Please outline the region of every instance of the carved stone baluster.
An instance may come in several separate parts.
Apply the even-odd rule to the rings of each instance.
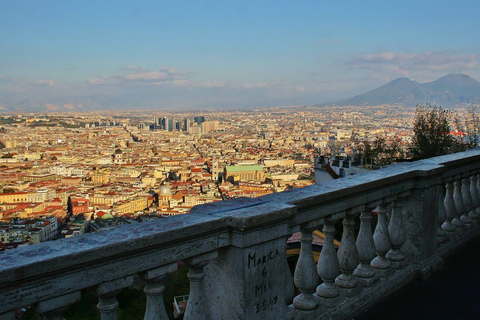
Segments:
[[[442,228],[443,225],[446,221],[446,216],[447,218],[444,202],[444,197],[440,196],[439,195],[438,208],[438,222],[437,235],[438,241],[439,243],[443,243],[446,239],[447,232]]]
[[[370,263],[375,257],[375,245],[372,232],[371,225],[372,216],[371,215],[371,210],[362,212],[360,217],[361,221],[360,228],[356,243],[357,248],[359,255],[359,266],[355,269],[354,274],[363,285],[369,286],[379,278],[376,275],[375,270],[371,267]]]
[[[293,299],[293,304],[297,309],[308,310],[314,309],[317,305],[313,295],[318,284],[319,280],[316,270],[314,258],[313,259],[312,246],[313,237],[312,235],[313,229],[309,228],[301,228],[301,249],[298,261],[295,269],[294,278],[295,284],[301,293]]]
[[[177,263],[172,263],[174,264],[167,265],[154,269],[143,272],[141,276],[146,282],[144,289],[147,299],[146,304],[146,308],[144,320],[168,320],[168,316],[165,309],[163,297],[163,293],[165,288],[162,282],[165,278],[167,274],[173,272],[177,270]]]
[[[207,296],[205,293],[204,282],[205,273],[204,272],[204,268],[210,261],[218,256],[218,252],[214,251],[184,260],[185,261],[189,269],[188,277],[190,281],[190,292],[188,301],[184,316],[184,320],[208,319],[212,319]]]
[[[63,314],[66,309],[71,305],[75,303],[80,300],[81,296],[80,291],[77,291],[60,296],[47,300],[39,302],[35,307],[35,311],[43,315],[43,318],[47,320],[63,320]]]
[[[106,282],[96,286],[95,291],[99,298],[99,303],[96,305],[100,312],[102,320],[116,320],[117,316],[117,309],[119,304],[116,298],[117,294],[121,292],[121,290],[130,286],[133,284],[133,276],[129,276],[108,282]]]
[[[467,215],[470,219],[471,223],[472,223],[474,219],[478,219],[478,215],[476,214],[474,210],[473,203],[470,190],[470,179],[465,177],[462,181],[462,186],[461,190],[462,194],[462,199],[464,200],[465,210],[467,213]]]
[[[462,184],[461,180],[458,180],[454,182],[454,192],[453,196],[456,210],[457,216],[464,224],[468,228],[472,221],[468,216],[468,212],[466,210],[462,195],[461,188],[462,190]]]
[[[465,223],[461,218],[462,215],[464,210],[463,201],[461,197],[461,182],[456,180],[453,184],[453,193],[452,197],[453,201],[453,207],[455,210],[455,217],[452,221],[452,222],[457,228],[458,229],[464,228],[465,227]]]
[[[445,196],[443,204],[445,209],[446,216],[446,220],[445,221],[442,225],[442,229],[446,231],[449,236],[454,232],[455,232],[457,228],[453,222],[453,221],[456,217],[456,215],[453,197],[453,187],[452,183],[448,182],[445,186],[446,189]]]
[[[330,221],[326,219],[324,225],[323,232],[325,236],[325,239],[317,266],[317,272],[323,281],[324,282],[317,287],[316,292],[319,297],[329,299],[339,296],[340,292],[335,283],[335,278],[340,274],[339,263],[335,248],[334,239],[335,228],[334,225],[334,221]]]
[[[401,211],[402,207],[396,201],[391,203],[392,208],[388,226],[388,232],[390,237],[391,245],[391,249],[387,253],[385,257],[392,261],[396,269],[399,269],[403,267],[405,259],[405,255],[401,249],[406,240],[406,231],[403,222],[403,216]]]
[[[470,193],[472,200],[472,208],[473,214],[472,212],[471,218],[475,220],[476,223],[478,223],[478,219],[480,218],[480,210],[479,206],[480,202],[480,197],[478,196],[477,185],[477,177],[475,174],[470,177]]]
[[[339,266],[342,273],[336,278],[335,282],[337,286],[343,289],[347,289],[347,296],[354,294],[353,290],[349,290],[357,287],[359,282],[353,273],[359,262],[359,256],[355,240],[354,230],[355,228],[354,216],[352,211],[348,211],[343,220],[343,232],[340,246],[338,250],[337,255],[339,262]]]
[[[388,231],[387,224],[387,216],[386,218],[387,209],[385,205],[379,204],[377,208],[378,219],[373,238],[375,243],[376,253],[376,257],[371,261],[371,266],[376,269],[380,276],[384,277],[388,276],[391,271],[391,261],[386,258],[385,256],[390,249],[391,245],[390,238]]]

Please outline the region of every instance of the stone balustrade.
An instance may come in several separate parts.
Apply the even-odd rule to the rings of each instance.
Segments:
[[[176,270],[178,261],[182,261],[189,268],[190,292],[184,319],[349,319],[415,278],[425,278],[442,267],[444,258],[466,242],[480,234],[479,220],[480,206],[480,149],[470,151],[409,163],[397,164],[381,170],[336,180],[323,185],[317,185],[253,199],[237,199],[195,207],[190,214],[121,227],[112,230],[20,248],[0,254],[0,319],[14,319],[14,309],[30,305],[47,319],[62,319],[63,310],[80,299],[81,289],[93,288],[98,298],[98,308],[102,319],[115,319],[118,305],[116,297],[121,290],[132,285],[136,275],[144,279],[147,302],[144,319],[167,319],[163,300],[164,278]],[[287,239],[295,232],[301,232],[301,249],[293,275],[287,264]],[[325,241],[317,264],[312,253],[313,230],[323,230]],[[337,249],[333,241],[336,235],[341,243]]]

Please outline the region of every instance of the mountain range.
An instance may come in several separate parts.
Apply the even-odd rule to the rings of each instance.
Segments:
[[[390,104],[397,104],[409,107],[413,107],[427,103],[444,107],[452,107],[470,104],[480,104],[480,82],[464,74],[450,74],[434,81],[425,83],[420,83],[404,77],[396,79],[382,86],[370,91],[339,102],[326,104],[328,105],[347,106],[372,106]]]

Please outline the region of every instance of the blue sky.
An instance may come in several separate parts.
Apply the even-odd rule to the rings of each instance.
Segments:
[[[465,73],[480,81],[479,55],[480,1],[200,1],[96,1],[0,0],[0,106],[28,108],[46,104],[124,107],[128,106],[142,108],[253,107],[326,103],[359,94],[399,77],[405,77],[422,82],[431,81],[449,73]]]

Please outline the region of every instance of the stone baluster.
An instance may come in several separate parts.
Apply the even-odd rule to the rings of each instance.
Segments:
[[[447,232],[442,227],[446,222],[447,216],[445,207],[444,203],[445,199],[443,196],[439,196],[438,205],[438,221],[437,236],[439,243],[443,243],[446,239]]]
[[[453,181],[453,193],[452,197],[453,201],[453,207],[455,211],[455,217],[452,221],[452,222],[457,228],[458,229],[463,228],[465,227],[465,223],[461,217],[463,213],[464,208],[463,203],[463,201],[461,197],[461,182],[457,181]]]
[[[447,217],[446,221],[442,226],[443,229],[450,233],[454,232],[459,228],[464,228],[464,223],[460,220],[456,210],[455,201],[453,196],[454,192],[454,187],[453,183],[449,182],[446,185],[446,194],[444,202]]]
[[[80,300],[81,296],[80,291],[74,292],[39,302],[34,308],[36,312],[42,314],[44,319],[49,320],[63,320],[63,314],[66,309],[71,305],[75,303]]]
[[[340,292],[335,282],[336,277],[340,274],[339,263],[335,248],[334,239],[335,228],[334,225],[335,222],[327,219],[325,219],[323,231],[325,237],[324,244],[322,248],[319,260],[318,259],[317,270],[318,274],[324,282],[316,288],[317,296],[327,299],[331,299],[339,296]]]
[[[168,320],[168,316],[165,309],[163,297],[163,293],[165,288],[162,282],[165,278],[168,273],[171,273],[177,270],[177,263],[166,265],[158,268],[146,271],[141,274],[141,276],[146,282],[144,289],[147,298],[146,303],[146,308],[144,320]]]
[[[468,227],[471,223],[472,222],[471,218],[467,216],[468,212],[466,210],[462,195],[461,188],[462,190],[462,184],[461,179],[454,182],[454,193],[453,195],[457,217],[458,218],[464,223],[464,226]]]
[[[116,298],[117,294],[121,292],[122,289],[129,287],[133,284],[133,276],[128,276],[123,278],[122,278],[100,284],[96,286],[95,291],[99,298],[99,303],[96,305],[100,312],[102,320],[117,320],[117,309],[119,304]]]
[[[317,273],[312,251],[312,245],[313,237],[312,235],[313,229],[301,227],[300,231],[301,233],[301,249],[295,270],[294,277],[294,281],[296,286],[301,293],[295,297],[293,301],[294,308],[305,310],[313,310],[317,305],[313,295],[318,284],[319,280]]]
[[[480,217],[480,206],[479,208],[480,202],[480,198],[478,194],[477,185],[477,179],[478,181],[476,174],[475,174],[470,177],[470,192],[472,200],[472,204],[473,208],[472,209],[474,213],[474,216],[470,216],[474,219],[477,219],[477,224]]]
[[[335,282],[338,287],[346,290],[347,296],[354,294],[353,289],[357,287],[359,282],[353,274],[359,262],[359,256],[356,244],[354,230],[355,232],[354,212],[350,209],[343,219],[343,232],[340,246],[338,250],[337,255],[339,262],[339,267],[342,273],[336,278]]]
[[[385,205],[381,204],[378,205],[376,210],[378,215],[378,219],[373,238],[375,243],[376,253],[376,257],[372,260],[371,265],[378,273],[382,277],[386,277],[391,271],[391,261],[386,258],[385,256],[390,249],[391,245],[390,237],[388,231],[386,213],[387,215],[387,209]]]
[[[207,253],[184,260],[189,269],[188,277],[190,281],[190,292],[188,301],[184,316],[184,320],[208,319],[212,319],[207,297],[204,286],[204,276],[205,278],[204,268],[211,260],[217,258],[218,254],[217,251]]]
[[[359,256],[359,264],[355,270],[354,274],[361,283],[366,286],[369,286],[377,280],[376,274],[374,269],[370,265],[371,261],[375,258],[375,243],[374,243],[371,225],[372,216],[371,214],[371,210],[366,210],[361,213],[360,219],[361,219],[359,234],[356,241],[356,245],[358,250]]]
[[[474,210],[473,202],[470,189],[471,189],[471,183],[469,178],[464,178],[462,181],[462,186],[461,190],[462,194],[462,199],[464,200],[465,210],[466,211],[468,216],[471,220],[471,222],[478,219],[478,215]]]
[[[392,209],[388,225],[388,232],[390,237],[391,245],[391,249],[387,252],[386,257],[392,262],[396,269],[401,269],[404,265],[405,259],[405,255],[401,249],[406,240],[406,231],[403,222],[403,215],[401,209],[403,208],[396,202],[392,202],[391,205]]]

